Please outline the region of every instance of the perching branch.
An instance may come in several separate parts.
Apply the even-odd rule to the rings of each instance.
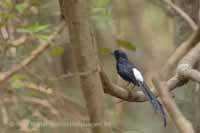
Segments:
[[[200,41],[200,28],[198,28],[191,36],[191,37],[178,47],[172,55],[167,61],[164,66],[161,70],[160,75],[162,79],[163,80],[167,80],[169,74],[177,64],[180,59],[191,49]],[[122,99],[126,101],[144,102],[145,101],[147,100],[142,92],[138,91],[132,93],[123,88],[112,83],[106,75],[102,68],[100,73],[104,87],[104,92],[111,95]],[[181,76],[177,74],[176,75],[170,78],[167,82],[170,91],[176,88],[177,87],[184,85],[188,80],[188,78],[179,77]],[[155,95],[158,96],[157,92],[155,90],[152,90]],[[193,73],[192,75],[197,75],[195,74],[194,73],[195,71],[190,71],[190,73]],[[196,77],[198,76],[194,76]]]
[[[176,88],[176,87],[184,85],[191,78],[196,80],[199,81],[199,72],[197,73],[190,73],[198,70],[192,69],[198,60],[199,58],[200,48],[200,44],[199,44],[189,51],[187,55],[183,57],[177,68],[177,73],[171,78],[167,81],[160,81],[160,77],[153,80],[153,82],[158,91],[159,92],[157,92],[153,90],[151,91],[157,96],[159,95],[167,111],[175,123],[178,129],[183,133],[194,133],[194,130],[191,124],[184,116],[176,105],[176,104],[173,99],[170,95],[170,91]],[[101,74],[102,82],[104,86],[104,92],[118,98],[128,101],[143,102],[147,100],[143,93],[139,91],[134,92],[130,92],[127,90],[123,88],[112,83],[108,78],[103,70],[99,73]],[[166,74],[164,73],[159,73],[162,74]]]
[[[105,94],[106,93],[113,96],[125,100],[123,101],[136,102],[143,102],[147,101],[146,97],[144,95],[141,91],[131,92],[130,92],[126,89],[111,82],[105,73],[103,69],[102,71],[101,69],[100,74],[102,81]],[[176,74],[175,76],[168,80],[167,85],[169,86],[169,90],[173,90],[177,87],[184,85],[188,81],[185,79],[179,79]],[[151,91],[157,96],[159,95],[155,89]]]

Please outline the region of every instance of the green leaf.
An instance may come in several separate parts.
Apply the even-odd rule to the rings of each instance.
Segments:
[[[61,56],[64,52],[64,48],[60,47],[55,47],[51,49],[51,54],[54,56]]]
[[[7,20],[9,20],[15,17],[16,17],[16,15],[12,13],[5,13],[7,14],[3,14],[2,17]]]
[[[22,28],[17,29],[18,32],[25,33],[31,33],[31,34],[40,32],[44,31],[48,31],[47,30],[49,26],[47,25],[42,25],[38,23],[34,23],[34,24],[26,26]]]
[[[93,8],[91,11],[92,15],[92,19],[98,22],[111,22],[112,20],[112,16],[111,11],[110,11],[105,8]]]
[[[0,21],[0,28],[6,25],[7,23],[4,21]]]
[[[106,7],[110,2],[112,0],[95,0],[94,2],[94,6],[96,7],[103,8],[101,7]]]
[[[11,77],[11,81],[20,80],[28,79],[27,78],[25,75],[21,74],[16,74]]]
[[[119,47],[122,47],[129,50],[135,51],[136,49],[136,48],[131,42],[124,40],[118,39],[117,42]]]
[[[11,87],[16,89],[20,89],[24,87],[24,85],[21,80],[16,80],[11,82]]]
[[[24,87],[24,85],[22,81],[22,80],[26,79],[26,76],[21,74],[16,74],[12,76],[10,81],[11,87],[16,89],[20,89]]]
[[[107,55],[111,53],[111,50],[108,48],[100,48],[99,50],[100,54]]]
[[[20,3],[22,4],[17,4],[15,7],[15,8],[19,13],[23,13],[25,10],[26,8],[27,10],[28,4],[26,3]]]
[[[36,97],[40,94],[37,92],[32,91],[28,93],[28,95],[34,97]]]
[[[5,42],[1,42],[0,44],[0,48],[7,49],[13,47],[18,47],[12,44],[13,43]]]
[[[12,8],[13,6],[13,2],[10,0],[1,0],[0,3],[4,4],[7,8]]]

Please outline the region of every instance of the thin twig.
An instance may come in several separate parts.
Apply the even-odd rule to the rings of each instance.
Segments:
[[[173,3],[172,4],[171,0],[161,0],[168,5],[182,17],[190,26],[193,30],[196,30],[198,27],[196,23],[192,20],[192,18],[179,7]]]
[[[161,70],[160,73],[162,76],[161,75],[162,80],[168,80],[168,77],[170,77],[170,71],[171,73],[176,66],[179,60],[192,48],[200,41],[199,35],[200,37],[200,28],[198,28],[198,29],[194,31],[192,35],[184,42],[179,46],[167,60],[165,64]]]
[[[6,125],[7,125],[9,121],[8,116],[8,114],[6,109],[3,103],[2,104],[2,100],[0,100],[0,103],[1,107],[0,105],[1,109],[2,116],[3,124]]]
[[[59,115],[59,110],[58,112],[56,108],[55,108],[46,100],[33,97],[31,97],[21,96],[20,99],[21,97],[23,101],[37,104],[42,105],[44,107],[48,108],[51,113],[57,115]]]
[[[64,79],[68,78],[71,78],[81,76],[85,76],[93,73],[98,71],[98,69],[93,69],[95,70],[91,70],[84,72],[74,73],[70,73],[63,75],[60,76],[60,78],[66,78]]]
[[[50,46],[50,44],[57,35],[58,34],[63,30],[64,24],[62,24],[64,23],[60,24],[55,32],[50,36],[48,40],[38,46],[38,48],[32,51],[30,55],[19,63],[20,64],[14,65],[13,65],[11,69],[6,72],[0,74],[0,85],[4,83],[6,81],[13,75],[22,69],[26,66],[33,62],[40,55]]]

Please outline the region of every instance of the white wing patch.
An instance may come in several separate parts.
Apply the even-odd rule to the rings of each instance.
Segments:
[[[144,80],[144,79],[141,73],[138,69],[134,68],[132,69],[134,74],[134,75],[136,79],[143,82]]]

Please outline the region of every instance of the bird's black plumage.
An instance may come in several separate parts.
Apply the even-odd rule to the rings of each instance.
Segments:
[[[141,73],[138,68],[137,68],[135,64],[134,64],[129,61],[127,56],[123,51],[119,50],[115,50],[114,53],[114,55],[117,61],[116,65],[118,74],[125,80],[132,83],[137,86],[142,90],[144,94],[150,102],[155,110],[155,111],[159,112],[162,117],[164,120],[164,126],[166,126],[166,117],[165,112],[162,105],[161,104],[157,99],[156,97],[151,91],[145,82]]]

